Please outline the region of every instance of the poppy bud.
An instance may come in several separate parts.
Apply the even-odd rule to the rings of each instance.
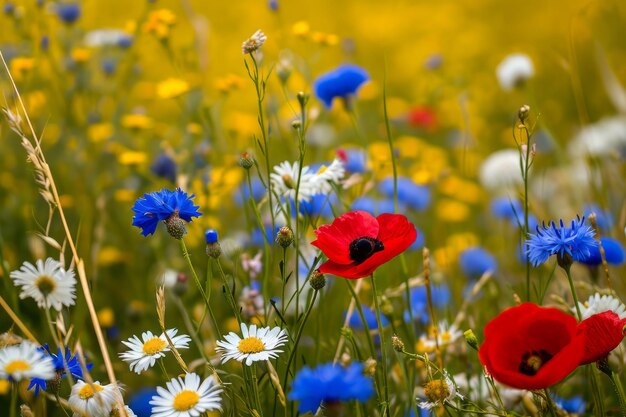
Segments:
[[[254,157],[253,157],[247,152],[243,152],[240,157],[239,162],[238,162],[241,167],[247,170],[254,166],[254,161],[255,163]]]
[[[464,335],[465,339],[468,345],[473,349],[478,351],[478,340],[472,329],[470,329],[466,331],[465,330]]]
[[[309,283],[312,288],[317,291],[318,290],[322,289],[325,285],[326,282],[324,274],[323,274],[318,270],[314,270],[309,279]]]

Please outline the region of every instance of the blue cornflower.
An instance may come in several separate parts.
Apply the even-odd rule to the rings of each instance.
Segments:
[[[218,232],[214,229],[207,229],[205,233],[205,239],[207,244],[210,244],[218,242]]]
[[[516,223],[518,218],[519,217],[523,218],[523,209],[522,205],[520,201],[514,198],[504,197],[500,197],[492,199],[490,206],[491,212],[493,216],[499,218],[511,221]]]
[[[597,246],[597,242],[594,237],[595,234],[591,227],[585,224],[585,218],[576,217],[578,218],[571,221],[571,227],[565,227],[561,219],[559,229],[554,222],[536,228],[537,234],[530,234],[525,243],[528,256],[531,263],[535,267],[547,261],[551,255],[557,255],[559,262],[565,261],[571,265],[571,260],[580,261],[584,259],[590,255],[591,249]]]
[[[351,205],[351,210],[365,211],[373,215],[377,214],[376,213],[376,203],[374,199],[370,197],[364,196],[354,200]]]
[[[81,12],[80,4],[72,2],[66,3],[58,3],[56,6],[56,14],[64,23],[69,24],[73,23],[80,18]]]
[[[419,185],[414,182],[409,178],[403,177],[398,177],[397,182],[397,187],[398,201],[415,210],[419,211],[424,210],[430,205],[431,195],[429,188],[425,186]],[[379,191],[385,196],[392,199],[394,195],[394,185],[392,177],[388,177],[380,182],[378,186]]]
[[[364,317],[370,330],[378,329],[378,324],[376,314],[376,312],[367,306],[362,306],[363,314]],[[352,314],[349,321],[349,326],[361,330],[365,329],[361,316],[357,310],[353,310]],[[389,325],[388,319],[381,313],[381,323],[384,328]],[[344,316],[347,314],[346,312]]]
[[[358,148],[348,148],[346,149],[340,149],[336,151],[337,155],[342,162],[347,172],[354,173],[365,173],[367,164],[366,157],[366,153],[362,149]]]
[[[147,193],[136,201],[132,209],[135,214],[132,225],[142,229],[141,235],[147,236],[154,233],[159,221],[164,221],[170,234],[174,237],[180,239],[185,232],[184,228],[184,224],[181,219],[187,222],[191,222],[193,217],[198,217],[202,214],[197,210],[200,206],[194,206],[192,200],[193,194],[190,196],[179,188],[172,191],[165,189],[157,192]]]
[[[584,400],[581,396],[576,396],[569,398],[563,398],[553,394],[553,398],[557,406],[563,410],[569,413],[573,413],[582,415],[584,413],[586,408],[586,404]]]
[[[13,15],[13,14],[15,11],[15,5],[11,2],[6,2],[3,7],[3,12],[7,15]]]
[[[494,273],[497,269],[497,262],[493,255],[483,248],[479,247],[472,247],[464,250],[459,256],[459,261],[460,267],[464,275],[470,279],[479,279],[482,275],[488,271]]]
[[[247,203],[250,196],[250,188],[252,189],[252,196],[255,202],[260,202],[262,198],[266,195],[266,189],[261,180],[257,177],[253,177],[251,180],[251,187],[249,187],[247,183],[242,184],[239,188],[239,192],[234,196],[235,203],[240,206]]]
[[[331,108],[332,104],[334,98],[341,98],[347,101],[354,95],[362,85],[370,79],[369,75],[366,70],[356,65],[348,64],[344,64],[331,71],[319,76],[314,82],[313,87],[314,93],[324,104],[327,108]]]
[[[625,251],[623,246],[618,240],[608,237],[601,237],[600,240],[605,253],[607,263],[617,265],[624,263],[625,257]],[[600,265],[602,261],[599,245],[589,249],[590,250],[589,256],[585,256],[580,262],[589,265]]]
[[[173,183],[177,182],[176,181],[177,169],[177,165],[173,158],[166,153],[159,154],[150,167],[151,172],[158,177],[167,179]]]
[[[128,404],[129,408],[139,417],[151,417],[152,413],[152,407],[149,403],[152,399],[152,397],[158,395],[157,389],[150,387],[144,387],[132,395],[130,397]]]
[[[409,323],[412,314],[414,320],[418,320],[425,324],[429,320],[428,311],[427,291],[425,286],[419,286],[417,287],[411,288],[409,295],[410,300],[408,304],[411,309],[411,315],[407,309],[404,314],[404,320]],[[450,289],[445,285],[431,285],[431,292],[432,300],[434,308],[444,308],[449,304],[451,297]]]
[[[330,363],[319,365],[315,368],[304,366],[296,375],[293,381],[292,389],[288,396],[290,400],[299,400],[298,413],[304,413],[308,412],[315,413],[320,406],[322,402],[330,403],[355,400],[361,402],[367,401],[374,393],[373,380],[363,374],[363,364],[353,361],[349,366],[344,367]]]
[[[36,348],[41,352],[48,355],[52,361],[56,372],[59,377],[62,378],[66,376],[66,370],[61,347],[58,348],[57,354],[51,353],[48,344],[44,344],[43,347]],[[83,377],[82,369],[75,354],[73,357],[70,350],[66,345],[65,350],[65,360],[67,367],[73,378],[82,379]],[[45,391],[47,387],[47,381],[40,378],[32,378],[27,389],[30,390],[34,388],[34,394],[38,395],[40,391]],[[94,364],[87,364],[86,367],[89,371]]]
[[[299,212],[304,215],[307,215],[311,217],[321,216],[328,217],[333,217],[332,209],[331,207],[337,203],[337,197],[334,193],[330,195],[319,193],[312,196],[309,200],[300,202],[299,205]]]

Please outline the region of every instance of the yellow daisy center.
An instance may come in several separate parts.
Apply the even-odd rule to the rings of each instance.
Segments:
[[[296,183],[294,179],[289,175],[287,174],[283,174],[282,177],[282,179],[286,187],[290,189],[295,189],[296,187]]]
[[[91,398],[95,395],[96,392],[101,392],[104,388],[98,384],[95,383],[91,385],[87,384],[86,384],[79,390],[78,395],[82,400],[87,400]]]
[[[238,350],[242,353],[259,353],[265,349],[265,344],[259,339],[255,337],[248,337],[241,340],[238,345]]]
[[[195,391],[187,390],[183,390],[175,396],[173,404],[173,408],[177,411],[187,411],[193,408],[199,401],[200,397]]]
[[[319,169],[317,173],[317,175],[319,175],[323,173],[327,170],[327,167],[324,165],[322,165]]]
[[[149,355],[153,355],[163,350],[167,345],[165,341],[158,337],[153,337],[155,338],[150,339],[144,343],[142,348],[143,352]]]
[[[42,294],[46,296],[53,292],[57,288],[57,284],[51,276],[47,275],[40,275],[34,283]]]
[[[5,365],[5,372],[8,374],[12,374],[16,372],[29,370],[31,368],[30,364],[24,361],[20,360],[17,360],[10,362]]]

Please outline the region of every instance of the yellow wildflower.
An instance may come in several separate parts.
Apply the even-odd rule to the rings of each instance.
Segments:
[[[140,130],[145,129],[149,129],[153,127],[153,120],[149,117],[145,115],[141,114],[129,114],[123,116],[121,120],[122,126],[126,128]]]
[[[122,152],[118,156],[118,160],[120,164],[125,165],[139,165],[144,163],[147,161],[148,157],[146,153],[137,151],[129,151],[131,150]]]
[[[74,62],[77,63],[81,64],[87,62],[91,56],[91,52],[89,49],[85,48],[73,48],[71,51],[71,57]]]
[[[31,71],[34,67],[34,59],[27,57],[15,57],[10,61],[9,65],[10,71],[15,81],[20,81],[24,79]]]
[[[308,22],[304,21],[299,21],[292,25],[292,33],[296,36],[303,38],[308,34],[310,30],[310,26]]]
[[[97,314],[98,319],[101,325],[102,326],[106,328],[108,327],[112,327],[113,326],[115,321],[115,317],[114,313],[112,309],[108,307],[101,309]]]
[[[89,139],[93,142],[101,142],[111,137],[114,132],[112,123],[96,123],[89,126],[87,130],[87,135]]]
[[[177,78],[169,78],[157,84],[157,95],[161,98],[167,99],[172,98],[178,97],[186,93],[190,90],[190,86],[188,82],[184,80]]]

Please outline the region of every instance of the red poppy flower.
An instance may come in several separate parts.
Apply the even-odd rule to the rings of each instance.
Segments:
[[[317,238],[312,244],[320,249],[329,259],[319,267],[320,272],[336,275],[351,279],[361,278],[370,275],[377,268],[402,252],[415,241],[417,234],[415,227],[407,219],[404,215],[396,214],[382,214],[375,218],[365,211],[353,211],[336,218],[331,225],[322,225],[315,231]]]
[[[410,126],[427,130],[432,130],[436,127],[437,123],[437,117],[435,112],[431,108],[424,106],[418,106],[420,107],[415,107],[410,110],[407,115],[407,122]]]
[[[620,344],[624,336],[624,327],[626,324],[626,319],[620,319],[618,315],[611,311],[605,312],[593,315],[579,323],[577,333],[584,334],[586,341],[584,355],[580,364],[586,364],[595,362],[605,357]]]
[[[507,309],[485,326],[485,340],[479,350],[479,356],[482,363],[495,380],[515,388],[533,390],[546,388],[555,384],[567,376],[580,364],[585,352],[585,335],[577,332],[577,323],[575,318],[554,308],[543,308],[531,303],[524,303],[518,306]]]

